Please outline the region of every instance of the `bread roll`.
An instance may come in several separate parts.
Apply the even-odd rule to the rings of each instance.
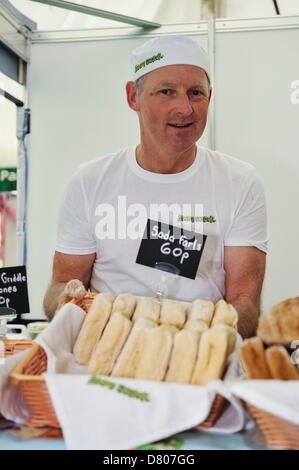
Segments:
[[[118,312],[112,314],[102,336],[93,351],[87,371],[88,374],[96,374],[109,375],[118,356],[129,334],[131,327],[131,321],[125,316]]]
[[[236,310],[232,305],[227,303],[225,300],[221,299],[216,303],[215,308],[214,314],[212,319],[211,326],[213,326],[217,324],[224,324],[234,328],[237,329],[238,318],[238,314]]]
[[[145,318],[149,319],[158,323],[160,314],[160,309],[161,305],[160,304],[156,299],[148,297],[143,297],[138,300],[136,308],[134,313],[133,320],[134,321],[135,321],[139,318]]]
[[[194,366],[196,361],[200,337],[200,333],[194,329],[183,329],[176,334],[174,338],[174,343],[168,370],[166,376],[165,381],[169,382],[190,383]]]
[[[299,338],[299,297],[287,299],[273,306],[268,313],[264,313],[260,316],[257,334],[265,344],[278,343],[287,345]]]
[[[173,342],[173,337],[177,329],[171,325],[160,325],[151,330],[148,335],[144,348],[141,355],[136,374],[136,379],[145,379],[149,380],[162,381],[165,375],[169,361]]]
[[[110,293],[100,293],[95,297],[87,314],[84,320],[74,346],[74,355],[79,364],[87,364],[89,361],[95,345],[98,341],[109,319],[111,312],[113,303],[115,296]]]
[[[140,357],[144,347],[148,334],[150,330],[157,326],[157,324],[151,320],[144,318],[140,318],[136,320],[136,321],[122,350],[116,362],[111,374],[112,376],[132,378],[135,378],[137,368],[139,363]]]
[[[258,337],[252,337],[254,338],[245,339],[242,343],[239,350],[240,359],[248,379],[270,379],[271,375],[266,361],[263,343]]]
[[[278,380],[298,380],[299,376],[297,371],[295,367],[291,362],[291,358],[284,346],[279,345],[275,345],[266,349],[265,354],[268,367],[270,371],[271,377]]]
[[[113,304],[112,311],[112,313],[117,312],[121,313],[129,319],[131,319],[132,316],[136,306],[137,301],[134,295],[129,293],[125,293],[117,296]]]
[[[173,301],[169,300],[164,300],[161,307],[160,316],[160,323],[174,325],[175,327],[182,328],[186,320],[185,308],[183,304]]]
[[[237,339],[237,333],[236,329],[227,325],[223,324],[216,324],[211,328],[216,329],[224,329],[225,331],[228,335],[228,347],[227,354],[228,356],[234,352],[235,350],[236,343]]]
[[[225,370],[227,359],[231,351],[231,345],[233,344],[232,329],[221,324],[221,328],[217,327],[210,328],[202,334],[199,345],[199,349],[198,356],[192,376],[191,383],[204,386],[212,380],[221,379],[222,376]]]
[[[187,312],[188,316],[188,320],[200,320],[207,324],[209,326],[210,326],[213,315],[214,310],[214,306],[213,302],[209,301],[205,301],[200,299],[197,299],[192,302],[192,304],[188,307]]]
[[[209,328],[207,324],[204,322],[203,321],[194,319],[195,320],[189,320],[185,323],[184,328],[185,329],[189,329],[197,331],[200,335]]]

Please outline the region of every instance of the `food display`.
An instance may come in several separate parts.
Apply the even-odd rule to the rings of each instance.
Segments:
[[[237,333],[235,329],[223,324],[218,324],[205,331],[202,335],[199,347],[199,352],[192,377],[191,384],[205,385],[212,380],[221,378],[224,372],[229,355],[233,352],[237,337]]]
[[[299,339],[299,297],[287,299],[277,304],[271,308],[269,312],[265,313],[260,317],[257,332],[257,336],[260,337],[263,342],[267,344],[272,344],[276,343],[280,344],[289,345],[294,340]]]
[[[103,331],[110,317],[113,303],[115,299],[115,295],[108,293],[102,293],[96,296],[87,315],[80,331],[74,347],[74,355],[79,364],[87,364],[89,361],[94,348],[100,338]]]
[[[299,376],[297,371],[291,361],[291,358],[285,347],[279,345],[275,345],[266,349],[265,353],[267,362],[271,375],[273,379],[288,380],[298,380]]]
[[[87,365],[87,373],[150,380],[205,385],[213,379],[221,379],[227,367],[228,358],[235,348],[237,333],[237,311],[224,301],[219,301],[215,306],[212,302],[196,299],[189,305],[171,300],[159,301],[150,297],[136,297],[130,293],[115,295],[108,293],[102,293],[96,295],[83,322],[74,346],[74,356],[79,363]]]
[[[299,296],[282,301],[271,308],[268,312],[264,313],[260,316],[257,331],[257,336],[244,341],[240,348],[240,356],[243,367],[246,374],[249,379],[266,379],[289,380],[298,380],[299,376],[295,361],[291,359],[294,352],[290,347],[293,341],[299,340]]]

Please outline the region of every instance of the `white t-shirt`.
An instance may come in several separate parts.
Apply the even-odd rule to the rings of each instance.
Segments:
[[[254,246],[266,253],[268,239],[266,223],[266,212],[264,190],[253,166],[230,156],[199,147],[193,164],[184,171],[174,174],[152,173],[141,168],[136,161],[134,146],[96,159],[81,165],[67,186],[59,217],[56,250],[66,254],[96,254],[91,280],[91,290],[98,292],[109,291],[118,294],[128,292],[143,296],[154,296],[163,274],[159,269],[135,263],[148,217],[155,221],[160,212],[162,222],[166,212],[175,204],[176,219],[170,219],[177,225],[196,232],[200,232],[207,236],[195,279],[166,273],[165,297],[185,301],[201,298],[215,302],[225,296],[224,246]]]

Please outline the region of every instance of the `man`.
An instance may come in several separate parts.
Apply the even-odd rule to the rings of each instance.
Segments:
[[[128,106],[138,114],[140,129],[140,145],[94,160],[81,166],[69,184],[59,219],[57,243],[53,266],[53,278],[44,299],[45,312],[50,319],[57,308],[57,300],[69,280],[78,279],[92,291],[131,292],[137,295],[153,295],[160,289],[162,280],[165,297],[188,301],[200,298],[215,302],[222,298],[234,305],[239,314],[238,330],[244,338],[255,334],[259,313],[267,247],[266,215],[263,189],[254,168],[249,164],[220,153],[199,147],[195,144],[204,132],[212,90],[210,85],[208,56],[192,39],[181,36],[169,36],[148,41],[132,53],[132,79],[126,86]],[[143,245],[149,220],[155,225],[150,237],[159,241],[161,259],[156,255],[154,245]],[[178,237],[171,239],[171,234],[161,229],[167,220],[169,227],[181,227],[191,238]],[[192,250],[183,248],[187,239],[200,241]],[[172,272],[161,278],[161,271],[154,268],[159,265]],[[178,209],[173,216],[167,219],[174,203]]]

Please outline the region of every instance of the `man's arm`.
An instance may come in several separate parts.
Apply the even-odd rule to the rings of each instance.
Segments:
[[[54,315],[58,305],[59,299],[68,281],[75,279],[81,280],[86,289],[88,288],[96,255],[95,253],[86,255],[74,255],[64,254],[60,252],[55,252],[54,256],[53,265],[52,280],[48,288],[44,298],[43,305],[45,313],[50,321]]]
[[[225,246],[224,251],[224,266],[226,273],[226,301],[234,306],[239,314],[238,330],[243,338],[254,336],[257,328],[260,311],[260,304],[261,294],[265,271],[266,259],[266,254],[262,251],[252,246]]]

